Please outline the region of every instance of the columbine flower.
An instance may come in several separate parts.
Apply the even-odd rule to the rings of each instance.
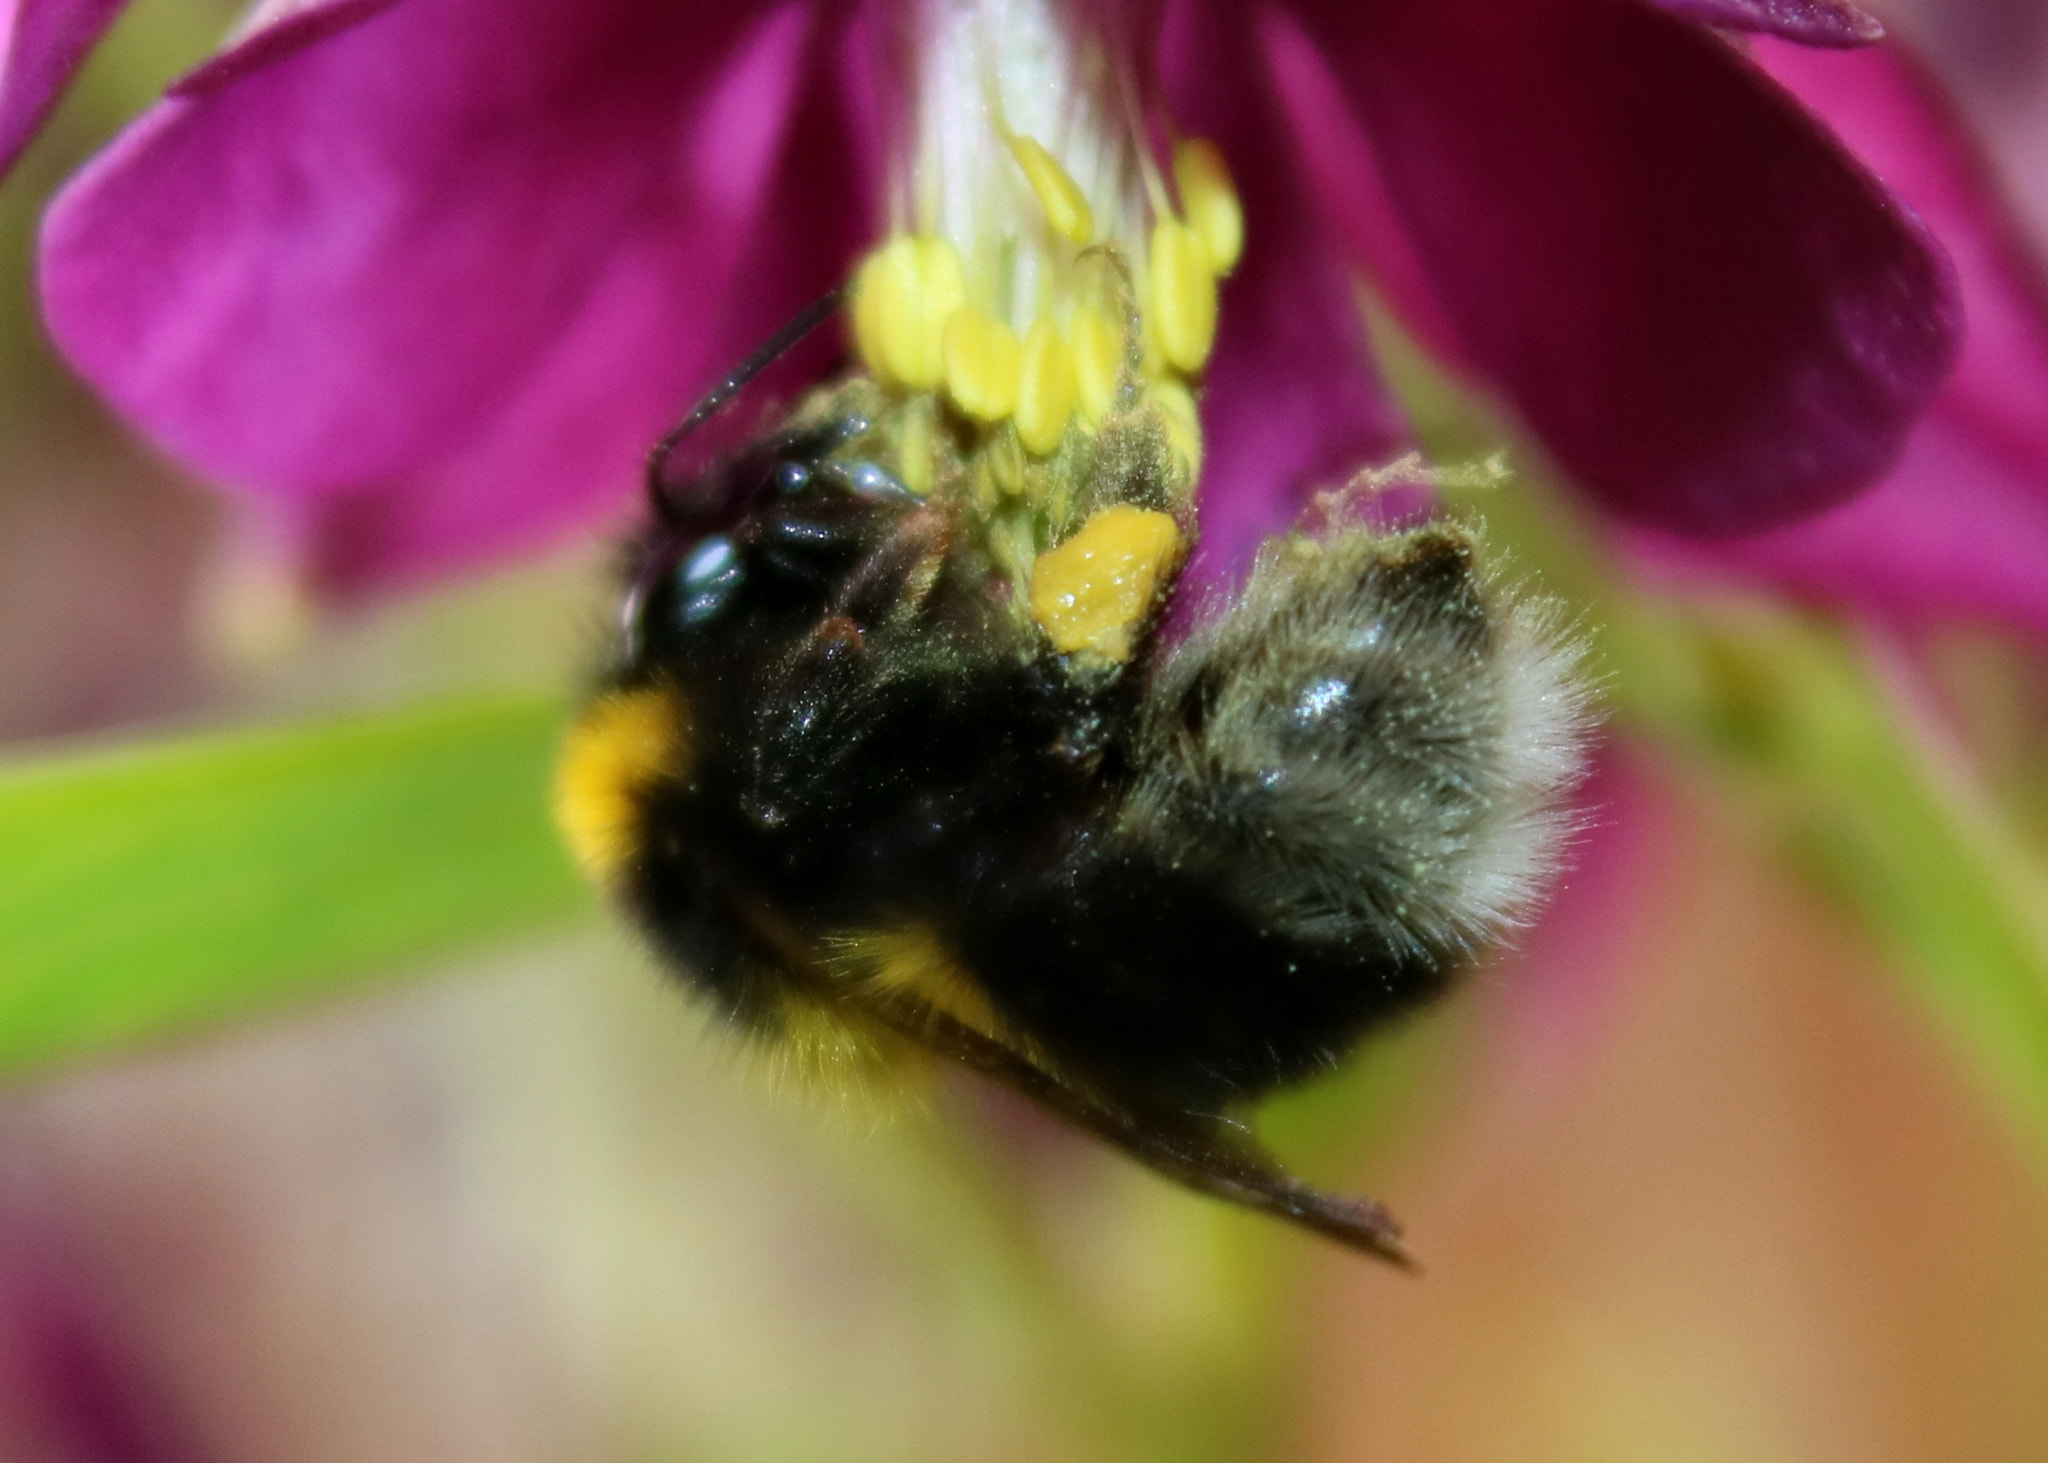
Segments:
[[[78,368],[166,449],[206,477],[245,490],[298,537],[318,578],[343,587],[409,579],[535,544],[629,501],[636,459],[687,399],[806,301],[846,278],[885,233],[951,237],[984,286],[1008,268],[1026,294],[985,300],[1027,347],[1028,312],[1048,303],[1070,354],[1075,310],[1110,304],[1077,261],[991,263],[956,225],[919,212],[932,162],[908,142],[935,80],[919,50],[955,7],[929,4],[677,7],[648,0],[304,0],[267,6],[238,43],[184,81],[69,187],[47,223],[42,282],[52,332]],[[1158,228],[1196,224],[1158,125],[1212,141],[1240,190],[1246,234],[1207,358],[1149,379],[1203,385],[1201,450],[1209,546],[1233,553],[1310,485],[1388,452],[1401,428],[1368,365],[1351,281],[1359,268],[1422,341],[1507,397],[1585,490],[1622,517],[1697,535],[1761,529],[1842,501],[1884,474],[1951,364],[1957,321],[1946,265],[1919,225],[1836,141],[1708,25],[1767,30],[1815,45],[1855,45],[1875,33],[1866,16],[1834,0],[1413,0],[1234,7],[1050,6],[1052,36],[1092,29],[1137,112],[1007,120],[1080,184],[1133,276],[1151,277]],[[102,0],[40,0],[16,6],[0,138],[21,133],[108,7]],[[1093,159],[1117,131],[1159,175],[1103,206]],[[969,167],[1023,170],[1009,143]]]

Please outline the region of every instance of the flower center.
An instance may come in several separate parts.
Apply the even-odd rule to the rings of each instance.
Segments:
[[[1073,28],[1082,8],[1044,0],[925,0],[906,155],[891,182],[892,233],[859,266],[853,288],[854,337],[862,373],[839,392],[853,392],[895,475],[910,491],[950,507],[1012,586],[1011,603],[1034,618],[1061,651],[1118,663],[1185,556],[1203,447],[1196,399],[1217,331],[1218,281],[1236,264],[1243,242],[1243,215],[1225,163],[1212,143],[1181,136],[1108,35]]]

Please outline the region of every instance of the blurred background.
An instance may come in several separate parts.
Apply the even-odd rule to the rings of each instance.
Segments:
[[[273,1016],[18,1077],[0,1096],[0,1458],[35,1463],[117,1460],[1246,1459],[1747,1463],[2048,1458],[2048,1132],[1929,993],[1945,973],[1854,896],[1858,822],[1820,812],[1801,771],[1802,702],[1775,700],[1786,664],[1886,666],[1885,652],[1813,613],[1725,592],[1678,599],[1631,585],[1538,486],[1499,514],[1501,534],[1599,621],[1618,720],[1589,799],[1599,829],[1544,924],[1448,1005],[1368,1049],[1353,1070],[1265,1115],[1268,1136],[1316,1178],[1388,1199],[1428,1268],[1416,1279],[1178,1192],[968,1081],[903,1117],[823,1113],[784,1098],[593,910]],[[141,0],[0,195],[0,731],[8,764],[228,728],[373,712],[467,692],[556,697],[575,685],[608,612],[600,543],[429,595],[347,609],[306,603],[284,566],[98,409],[43,345],[30,292],[33,229],[46,194],[233,20],[218,0]],[[1959,624],[1912,647],[1920,698],[1844,694],[1826,718],[1892,718],[1927,782],[1997,824],[2028,890],[2048,855],[2048,665],[2037,642]],[[1947,76],[2036,232],[2048,241],[2048,10],[2033,0],[1901,0],[1885,13]],[[1671,691],[1671,645],[1689,647],[1688,691]]]

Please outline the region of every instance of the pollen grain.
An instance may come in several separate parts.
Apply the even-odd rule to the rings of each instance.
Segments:
[[[1031,613],[1058,651],[1116,664],[1129,658],[1136,634],[1185,551],[1185,537],[1170,514],[1119,503],[1097,511],[1065,542],[1038,557],[1031,577],[1030,602]]]

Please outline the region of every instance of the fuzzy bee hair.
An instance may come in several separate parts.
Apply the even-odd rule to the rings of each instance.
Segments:
[[[1264,922],[1306,942],[1383,949],[1396,960],[1465,960],[1522,921],[1553,877],[1573,826],[1561,795],[1582,779],[1589,705],[1578,651],[1552,602],[1518,588],[1484,563],[1479,543],[1464,527],[1441,525],[1387,538],[1357,528],[1318,540],[1299,533],[1267,543],[1238,599],[1166,656],[1147,701],[1144,736],[1158,750],[1123,816],[1130,834],[1209,865]]]

